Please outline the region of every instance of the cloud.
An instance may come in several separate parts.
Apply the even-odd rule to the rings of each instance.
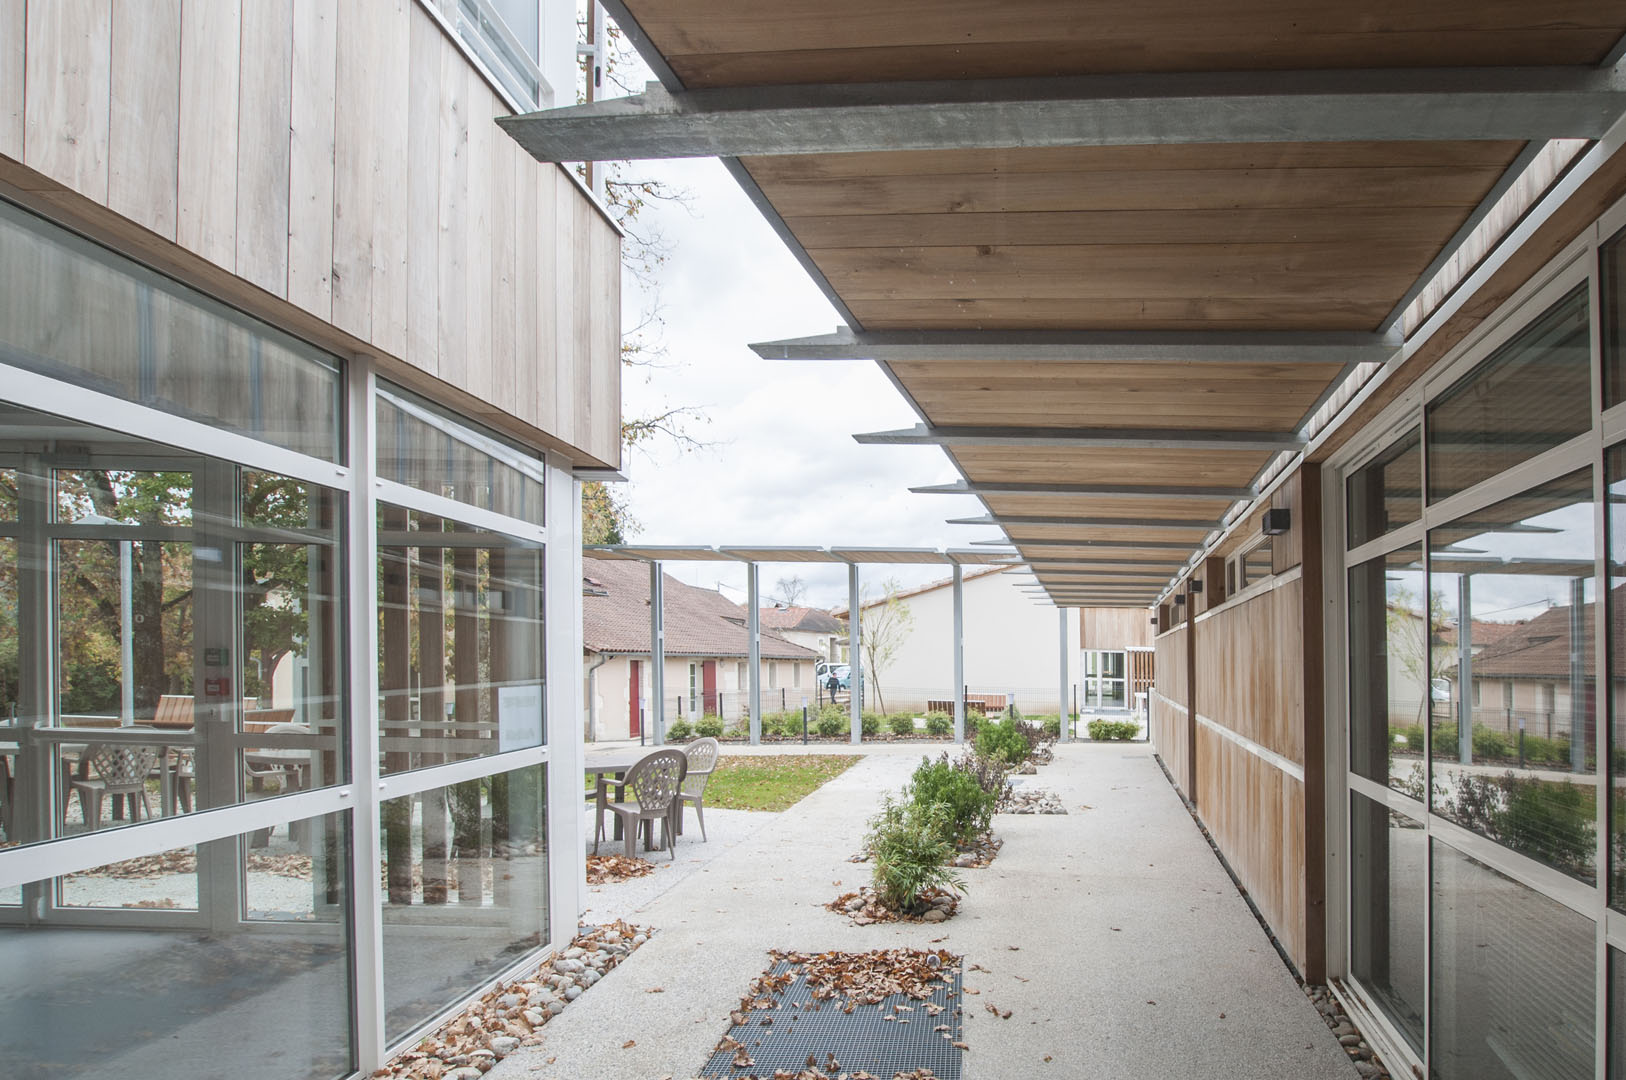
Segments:
[[[911,495],[908,486],[959,479],[946,454],[934,447],[862,447],[851,439],[854,432],[909,426],[920,419],[877,366],[869,362],[777,362],[761,360],[746,347],[750,342],[831,332],[842,320],[719,162],[707,160],[638,163],[629,175],[659,179],[691,192],[687,205],[651,203],[641,219],[660,232],[671,252],[647,291],[629,276],[625,284],[623,325],[635,326],[644,311],[657,302],[665,324],[657,336],[666,354],[659,367],[624,369],[623,408],[629,418],[692,406],[704,420],[688,427],[707,447],[693,451],[663,439],[633,450],[628,457],[630,510],[642,527],[634,539],[651,544],[958,547],[1002,535],[990,527],[949,526],[944,519],[981,513],[980,503],[971,497]],[[762,568],[764,592],[778,577],[799,574],[814,588],[809,599],[821,605],[846,603],[846,568],[813,564]],[[696,584],[744,584],[744,568],[722,564],[670,564],[673,575]],[[908,585],[945,577],[946,566],[865,568],[864,579],[877,582],[891,576]]]

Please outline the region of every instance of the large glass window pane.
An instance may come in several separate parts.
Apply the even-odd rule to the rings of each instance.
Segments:
[[[1602,310],[1603,344],[1603,403],[1606,408],[1626,402],[1626,229],[1616,235],[1600,249],[1601,279],[1600,286]]]
[[[1419,1054],[1423,1054],[1425,888],[1427,877],[1427,838],[1423,825],[1358,793],[1351,793],[1350,971]]]
[[[1626,910],[1626,593],[1621,592],[1626,583],[1626,446],[1616,446],[1606,453],[1606,478],[1609,492],[1607,517],[1610,579],[1607,605],[1609,616],[1607,675],[1610,740],[1609,776],[1610,806],[1609,814],[1610,904],[1618,910]]]
[[[1415,429],[1351,474],[1346,483],[1348,547],[1357,547],[1419,518],[1422,510],[1420,433]]]
[[[37,371],[101,392],[327,460],[340,461],[342,440],[340,367],[335,358],[0,200],[0,362]]]
[[[13,626],[0,643],[0,844],[23,843],[344,782],[339,584],[341,497],[336,491],[21,409],[0,405],[0,455],[14,450],[25,461],[9,477],[17,524],[0,523],[0,627]]]
[[[1429,648],[1429,614],[1420,547],[1414,545],[1361,563],[1349,570],[1350,732],[1350,769],[1357,774],[1422,800],[1426,799],[1424,761],[1430,693]]]
[[[1594,1075],[1595,930],[1592,921],[1435,840],[1433,844],[1433,903],[1431,1013],[1433,1073],[1442,1080],[1524,1080],[1536,1077],[1558,1080],[1583,1080]]]
[[[386,892],[383,911],[383,950],[387,1039],[393,1042],[542,945],[548,938],[545,767],[538,765],[385,801],[381,808]]]
[[[245,834],[123,861],[23,886],[40,918],[25,922],[20,911],[0,912],[0,1058],[16,1076],[214,1078],[224,1075],[265,1080],[340,1077],[353,1071],[347,865],[349,841],[346,816],[334,814],[281,825],[267,837]]]
[[[496,434],[449,415],[404,390],[392,387],[377,391],[377,470],[380,477],[534,524],[545,523],[544,489],[545,473],[540,455]]]
[[[1585,285],[1565,297],[1429,404],[1427,412],[1428,492],[1431,503],[1463,490],[1579,435],[1591,425],[1589,304]]]
[[[1611,1080],[1626,1080],[1626,955],[1611,946],[1608,951],[1609,975],[1609,1008],[1608,1075]]]
[[[1431,752],[1433,759],[1432,808],[1456,822],[1586,882],[1595,881],[1596,805],[1593,635],[1595,525],[1591,470],[1581,470],[1429,531],[1431,599]]]
[[[381,504],[379,511],[379,627],[380,717],[384,772],[391,773],[541,745],[544,738],[543,546],[413,511]]]

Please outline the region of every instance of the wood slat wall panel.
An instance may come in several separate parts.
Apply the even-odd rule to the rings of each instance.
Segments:
[[[1151,646],[1153,642],[1153,631],[1148,610],[1143,607],[1116,608],[1086,607],[1079,611],[1080,649],[1120,649],[1132,646]]]
[[[1231,505],[1228,500],[1181,500],[1070,496],[1064,497],[1021,495],[991,495],[983,498],[991,513],[1002,515],[1065,515],[1077,517],[1091,516],[1133,518],[1142,517],[1193,517],[1220,518]]]
[[[1298,780],[1202,724],[1198,728],[1197,759],[1203,796],[1198,812],[1218,846],[1295,964],[1303,971],[1306,963],[1305,907],[1304,903],[1303,786]]]
[[[1300,565],[1303,561],[1306,539],[1305,532],[1306,516],[1302,498],[1303,484],[1303,475],[1300,470],[1287,477],[1272,495],[1271,508],[1288,510],[1290,525],[1288,532],[1272,537],[1272,574],[1280,574]]]
[[[19,160],[23,158],[25,122],[24,96],[26,55],[24,48],[27,24],[26,0],[0,0],[0,154]]]
[[[320,0],[294,0],[294,30],[292,62],[288,263],[288,300],[324,320],[331,319],[334,221],[335,111],[337,20],[331,4]]]
[[[1049,447],[1036,450],[1030,447],[954,446],[949,452],[972,482],[1033,482],[1125,484],[1220,485],[1246,485],[1270,455],[1260,451],[1220,450],[1173,450]],[[1188,383],[1192,388],[1190,408],[1198,407],[1203,397],[1201,384]]]
[[[113,10],[112,37],[108,207],[166,239],[176,239],[179,156],[179,119],[181,24],[181,0],[146,0],[116,4]]]
[[[414,0],[265,0],[126,0],[115,14],[107,0],[0,1],[0,184],[10,196],[342,356],[374,353],[385,375],[585,464],[619,464],[619,239],[613,227],[557,168],[533,163],[491,121],[503,107],[492,89]],[[11,116],[21,133],[5,143]]]
[[[64,0],[60,3],[27,4],[24,106],[25,116],[23,160],[29,167],[101,203],[107,198],[111,76],[111,0]]]
[[[1300,765],[1304,764],[1304,706],[1302,630],[1303,602],[1302,580],[1298,580],[1217,611],[1197,626],[1197,682],[1201,689],[1198,713]]]
[[[293,0],[255,0],[242,9],[236,193],[236,273],[278,297],[287,295],[290,217],[289,186],[293,31]],[[139,122],[125,126],[126,134],[140,131]]]
[[[238,109],[241,48],[241,0],[182,0],[177,241],[182,246],[230,272],[236,267]],[[84,192],[100,203],[103,199],[90,192]]]
[[[1006,525],[1005,529],[1012,542],[1018,544],[1032,540],[1130,540],[1153,538],[1152,534],[1138,527],[1134,521],[1127,520],[1122,523],[1105,526],[1066,526]],[[1155,534],[1155,539],[1188,542],[1194,551],[1209,531],[1206,527],[1194,527],[1189,529],[1160,529]]]

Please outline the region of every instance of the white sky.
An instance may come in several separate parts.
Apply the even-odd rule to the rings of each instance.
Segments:
[[[842,320],[720,163],[711,159],[638,163],[629,176],[657,178],[691,193],[687,206],[652,203],[642,216],[662,233],[671,254],[653,281],[665,326],[657,332],[666,352],[661,368],[623,370],[623,408],[628,417],[653,414],[675,406],[693,406],[702,416],[687,429],[710,446],[687,450],[664,439],[628,452],[630,512],[641,526],[631,540],[652,544],[964,547],[974,540],[1002,538],[994,527],[947,525],[945,518],[981,514],[980,502],[968,496],[911,495],[907,487],[959,479],[943,452],[934,447],[859,446],[851,437],[856,432],[912,426],[919,418],[872,362],[773,362],[761,360],[746,347],[752,342],[832,332]],[[765,596],[779,577],[800,575],[810,586],[809,602],[825,607],[846,603],[846,568],[837,564],[764,565],[759,573]],[[670,574],[692,584],[745,586],[743,564],[666,564]],[[910,585],[948,576],[948,566],[868,566],[860,574],[877,588],[889,576]],[[623,325],[636,326],[649,299],[630,275],[625,278]]]

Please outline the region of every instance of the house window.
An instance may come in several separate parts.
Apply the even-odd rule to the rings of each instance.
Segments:
[[[793,688],[799,689],[802,684],[801,671],[802,671],[800,662],[793,662]]]
[[[747,670],[747,666],[745,662],[737,662],[736,685],[736,689],[743,690],[748,686]]]
[[[777,662],[770,662],[768,666],[768,686],[771,688],[778,688],[778,683]]]
[[[689,700],[689,709],[691,713],[698,712],[700,707],[699,702],[699,666],[692,662],[688,664]]]

